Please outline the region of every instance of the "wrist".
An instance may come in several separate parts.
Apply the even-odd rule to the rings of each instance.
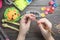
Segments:
[[[21,31],[20,29],[19,34],[24,35],[26,35],[28,33],[22,30]]]
[[[22,36],[26,36],[26,33],[19,32],[19,35]]]
[[[46,40],[55,40],[51,34]]]
[[[25,36],[27,35],[19,33],[17,40],[25,40]]]

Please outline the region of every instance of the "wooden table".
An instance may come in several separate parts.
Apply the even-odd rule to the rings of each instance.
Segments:
[[[36,23],[37,22],[32,22],[31,25],[30,29],[26,37],[26,40],[44,40],[43,36],[42,36],[40,31]],[[60,16],[60,6],[58,6],[55,11],[54,14],[50,14],[45,17],[48,18],[52,23],[53,24],[53,28],[52,29],[54,33],[55,31],[56,35],[54,35],[54,37],[56,40],[60,40],[60,34],[58,33],[56,27],[55,29],[55,25],[57,25],[60,21],[58,20]],[[33,0],[33,3],[32,1],[31,5],[28,6],[25,10],[21,12],[22,15],[25,14],[26,11],[31,10],[36,10],[40,12],[41,12],[40,8],[48,5],[48,2],[51,0]],[[18,33],[18,32],[8,28],[3,28],[7,35],[9,36],[10,40],[16,40]],[[3,3],[3,7],[4,8],[0,9],[0,25],[2,28],[2,25],[1,21],[3,17],[3,14],[6,8],[11,7],[7,5],[8,4]],[[60,0],[56,0],[57,3],[60,4]],[[59,17],[58,18],[58,16],[59,16]]]

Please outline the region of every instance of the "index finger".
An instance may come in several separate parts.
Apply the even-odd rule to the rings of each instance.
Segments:
[[[37,22],[40,23],[44,23],[48,26],[46,27],[52,28],[52,25],[50,21],[45,18],[41,19]]]
[[[26,17],[29,17],[31,19],[35,17],[35,15],[33,14],[25,14],[22,19],[26,19]]]

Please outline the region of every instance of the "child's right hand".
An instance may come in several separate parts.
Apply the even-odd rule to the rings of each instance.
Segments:
[[[47,19],[45,18],[40,19],[38,22],[37,22],[42,34],[46,40],[54,40],[51,34],[51,32],[49,32],[49,31],[45,29],[45,27],[49,27],[50,31],[52,27],[52,26],[51,22]],[[44,26],[44,24],[45,24],[45,25]]]

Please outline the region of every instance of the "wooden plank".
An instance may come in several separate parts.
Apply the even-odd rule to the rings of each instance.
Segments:
[[[37,22],[32,22],[31,27],[26,37],[26,40],[44,40],[38,27],[36,23]],[[40,9],[40,8],[45,6],[49,4],[47,3],[51,0],[33,0],[33,3],[32,1],[31,5],[28,6],[25,10],[21,12],[22,15],[25,14],[26,11],[31,10],[36,10],[40,12],[42,12]],[[16,40],[18,33],[19,32],[6,28],[7,29],[4,28],[5,31],[11,40]],[[55,26],[54,23],[55,25],[54,18],[56,15],[60,15],[60,6],[59,6],[58,6],[55,11],[54,14],[51,14],[47,15],[47,17],[53,24],[53,28]],[[4,3],[3,6],[2,10],[1,8],[0,11],[0,20],[3,18],[3,14],[6,8],[9,7],[11,6],[9,6]],[[53,37],[57,40],[60,40],[60,35],[59,34],[55,34],[58,35]],[[60,5],[60,0],[56,0],[56,2]],[[1,24],[1,20],[0,23],[0,27],[2,23]],[[53,30],[53,31],[57,32],[54,30]]]
[[[30,4],[33,5],[48,5],[49,1],[52,1],[50,0],[32,0],[34,1]],[[57,2],[60,6],[60,0],[56,0],[56,4]]]

